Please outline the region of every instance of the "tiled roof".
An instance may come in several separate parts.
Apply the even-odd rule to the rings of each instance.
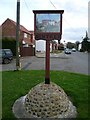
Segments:
[[[20,25],[20,30],[26,33],[31,34],[24,26]],[[6,19],[9,20],[16,26],[16,22],[8,18]]]

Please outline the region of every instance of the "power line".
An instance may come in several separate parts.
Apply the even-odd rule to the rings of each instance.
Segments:
[[[72,26],[71,27],[71,23],[70,25],[67,20],[64,18],[64,20],[69,26],[73,31],[74,32],[76,32]]]
[[[29,9],[29,8],[25,0],[24,1],[25,5],[28,11],[31,12],[32,9]]]
[[[27,9],[29,12],[30,13],[32,9],[30,9],[30,5],[28,6],[26,2],[26,0],[24,0],[25,5]],[[76,32],[69,22],[64,18],[64,20],[73,31]],[[50,3],[56,10],[57,8],[54,3],[50,0],[49,1]],[[50,16],[49,15],[49,17],[50,17]]]
[[[70,25],[72,24],[68,23],[66,19],[64,17],[64,21],[70,26],[68,27],[72,27],[71,28],[74,32],[76,32],[72,26]],[[53,6],[56,10],[57,9],[53,2],[50,0],[49,1]]]
[[[53,6],[56,10],[57,9],[53,2],[50,0],[49,1]]]

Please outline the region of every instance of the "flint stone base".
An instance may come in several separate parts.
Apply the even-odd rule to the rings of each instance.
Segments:
[[[33,88],[32,88],[28,94],[22,97],[15,101],[14,105],[13,106],[13,112],[16,118],[71,118],[69,119],[74,118],[76,118],[77,114],[76,108],[69,99],[68,97],[62,88],[53,83],[47,84],[41,83],[37,85]]]

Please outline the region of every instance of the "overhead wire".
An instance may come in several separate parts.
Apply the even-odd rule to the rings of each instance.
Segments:
[[[53,2],[50,0],[49,0],[52,5],[55,9],[57,9]]]
[[[26,0],[23,0],[27,9],[29,12],[29,13],[33,10],[29,8],[31,6],[28,7]]]
[[[69,26],[74,32],[76,32],[69,22],[67,22],[67,19],[66,21],[65,16],[63,19]],[[51,0],[49,0],[50,3],[56,10],[57,8]]]
[[[72,26],[65,18],[65,16],[63,19],[72,30],[72,31],[76,32]],[[30,8],[30,4],[28,7],[26,0],[23,0],[28,11],[29,13],[33,10]],[[50,0],[49,1],[50,3],[56,10],[57,8],[54,3]],[[49,17],[50,17],[50,16],[49,15]]]

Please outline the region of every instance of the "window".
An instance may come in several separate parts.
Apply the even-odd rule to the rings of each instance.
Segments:
[[[25,32],[24,34],[24,38],[27,38],[27,34]]]

